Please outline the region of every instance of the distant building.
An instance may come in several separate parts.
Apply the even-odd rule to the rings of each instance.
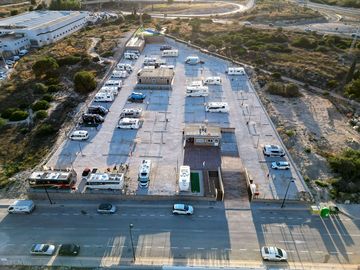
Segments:
[[[55,42],[79,30],[86,24],[87,20],[88,12],[80,11],[33,11],[6,18],[0,20],[0,53],[5,52],[10,52],[14,54],[18,53],[19,50],[31,47],[41,47]]]
[[[184,140],[186,145],[191,144],[195,145],[212,146],[220,146],[221,136],[221,128],[219,127],[203,125],[189,125],[184,128],[183,134]]]
[[[140,52],[142,52],[144,48],[145,44],[145,40],[139,37],[135,36],[128,41],[125,47],[126,47],[126,50],[136,50]]]
[[[171,86],[174,76],[174,71],[173,69],[165,68],[156,68],[154,69],[143,69],[138,72],[138,84],[153,85],[166,85]]]

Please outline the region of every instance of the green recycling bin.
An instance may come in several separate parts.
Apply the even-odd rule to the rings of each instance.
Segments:
[[[329,217],[330,213],[330,209],[328,207],[325,207],[321,208],[320,212],[320,216],[324,218],[325,218]]]

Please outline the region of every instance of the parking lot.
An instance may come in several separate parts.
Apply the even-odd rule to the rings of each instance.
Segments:
[[[127,98],[135,88],[137,80],[136,76],[137,72],[141,67],[145,56],[160,56],[160,44],[148,44],[137,61],[122,60],[122,62],[131,63],[135,70],[124,81],[123,86],[113,103],[101,103],[110,110],[106,117],[105,122],[97,127],[81,127],[89,132],[90,137],[88,141],[74,141],[66,140],[50,159],[46,166],[56,168],[74,168],[79,174],[87,167],[105,170],[126,162],[129,166],[127,188],[127,193],[167,195],[177,194],[177,173],[179,166],[183,165],[184,155],[182,132],[185,125],[193,123],[205,124],[235,129],[235,133],[224,133],[224,143],[221,147],[221,154],[238,154],[258,188],[260,198],[275,199],[283,198],[290,180],[295,179],[295,183],[289,186],[288,198],[296,198],[297,192],[304,191],[304,186],[295,173],[293,166],[287,171],[276,171],[271,168],[271,161],[285,160],[287,158],[265,158],[262,152],[262,145],[267,144],[280,144],[274,130],[267,117],[255,93],[246,76],[228,76],[224,73],[231,64],[221,59],[201,53],[194,49],[171,40],[167,40],[168,44],[179,50],[179,56],[166,58],[167,64],[175,66],[175,76],[171,90],[135,90],[145,94],[146,98],[143,103],[129,103]],[[222,85],[209,85],[209,95],[205,97],[186,97],[186,85],[193,80],[204,78],[210,76],[220,76],[222,80]],[[125,130],[116,128],[121,109],[134,108],[143,108],[142,125],[139,130]],[[152,161],[150,184],[148,189],[138,189],[137,177],[139,165],[144,158]],[[229,103],[230,113],[210,113],[205,111],[204,104],[211,101],[220,101]],[[198,55],[205,64],[187,65],[184,62],[188,55]]]

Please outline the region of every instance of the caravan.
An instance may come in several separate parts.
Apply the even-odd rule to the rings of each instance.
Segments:
[[[162,57],[177,57],[179,54],[178,50],[174,49],[172,50],[163,50],[161,54]]]
[[[185,61],[185,63],[191,65],[195,65],[199,63],[201,63],[201,62],[198,56],[188,56]]]
[[[186,96],[191,97],[203,97],[208,96],[209,93],[208,88],[207,86],[187,86],[186,91]]]
[[[143,64],[145,65],[143,66],[155,66],[157,61],[157,58],[153,57],[145,57],[144,60]]]
[[[110,102],[114,101],[114,95],[111,93],[98,92],[95,96],[94,98],[94,102]]]
[[[111,80],[106,81],[104,85],[104,86],[117,87],[118,90],[120,90],[122,86],[122,81],[120,80],[113,80],[109,79]]]
[[[222,81],[220,77],[207,77],[204,81],[204,85],[221,85],[222,83]]]
[[[180,166],[179,177],[179,187],[180,191],[189,191],[190,181],[190,166],[187,166],[183,165],[185,166]]]
[[[206,112],[218,112],[227,113],[229,112],[229,108],[228,103],[224,102],[210,102],[206,105],[205,110],[206,108]]]
[[[110,80],[121,80],[122,78],[126,78],[128,76],[128,72],[126,71],[115,71],[117,70],[113,71],[112,76],[111,74]]]
[[[149,160],[143,160],[139,168],[138,180],[139,182],[139,187],[143,188],[147,188],[149,184],[150,179],[151,167],[151,161]]]
[[[116,67],[116,70],[123,71],[128,71],[126,72],[131,73],[133,71],[133,67],[129,64],[123,63],[118,63]]]
[[[142,114],[142,108],[129,108],[127,109],[123,109],[120,115],[120,118],[140,118]]]
[[[111,94],[115,96],[118,95],[118,87],[114,86],[103,86],[99,91],[98,93],[104,93]]]
[[[246,75],[245,70],[243,67],[229,67],[227,71],[225,72],[229,75],[238,75],[242,76]]]
[[[131,118],[121,118],[118,122],[117,128],[118,127],[120,129],[139,129],[140,127],[140,123],[139,119]]]
[[[135,60],[139,58],[138,54],[137,54],[133,52],[125,52],[124,54],[124,58],[130,60]]]

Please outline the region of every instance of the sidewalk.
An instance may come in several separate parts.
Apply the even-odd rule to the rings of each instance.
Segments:
[[[336,204],[336,205],[339,209],[341,213],[353,219],[360,219],[360,204]]]

